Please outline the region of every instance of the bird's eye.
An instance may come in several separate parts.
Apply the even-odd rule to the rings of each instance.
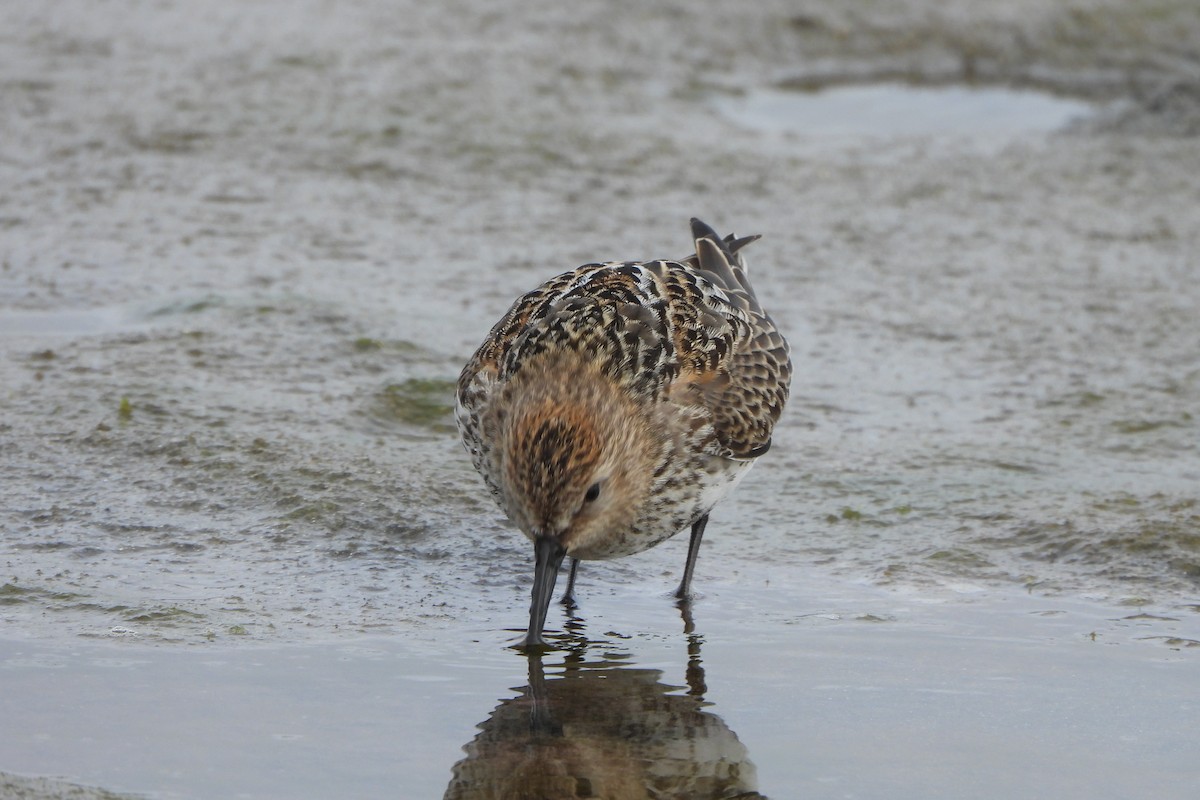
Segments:
[[[592,502],[599,498],[601,487],[599,481],[590,486],[585,495],[585,502]]]

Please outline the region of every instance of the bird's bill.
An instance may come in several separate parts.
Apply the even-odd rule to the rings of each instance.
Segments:
[[[554,590],[558,571],[566,553],[565,549],[554,536],[542,535],[535,538],[535,570],[530,611],[530,621],[527,634],[521,646],[527,648],[546,647],[542,634],[549,606]]]

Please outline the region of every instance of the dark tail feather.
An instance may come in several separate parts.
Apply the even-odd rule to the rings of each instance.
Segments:
[[[710,226],[697,218],[692,218],[690,222],[694,242],[705,238],[710,239],[722,250],[731,265],[746,268],[738,256],[739,251],[747,245],[759,239],[761,235],[755,235],[737,238],[734,234],[729,234],[722,239]]]
[[[687,258],[683,262],[696,266],[717,278],[726,289],[743,291],[754,305],[754,293],[746,276],[746,266],[740,255],[740,250],[761,237],[757,235],[738,238],[731,234],[721,239],[711,227],[697,218],[691,218],[691,226],[696,248],[696,254]]]
[[[751,243],[761,238],[761,235],[753,235],[739,238],[735,238],[733,233],[725,237],[724,243],[728,252],[735,257],[742,248]],[[740,266],[745,266],[740,262],[740,258],[735,258],[735,262]]]
[[[742,284],[732,270],[730,263],[728,253],[718,240],[705,237],[696,239],[696,250],[698,265],[701,270],[714,276],[728,290],[741,288]]]
[[[698,240],[708,238],[719,244],[723,244],[720,236],[708,225],[694,216],[690,221],[690,223],[693,239]]]

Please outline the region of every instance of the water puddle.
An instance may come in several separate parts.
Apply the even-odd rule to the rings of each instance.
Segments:
[[[911,137],[947,135],[969,137],[1010,138],[1026,134],[1048,133],[1060,130],[1076,119],[1092,114],[1096,108],[1090,103],[1035,91],[1004,88],[982,88],[953,85],[933,87],[894,83],[835,87],[811,92],[778,88],[756,89],[739,95],[717,98],[714,102],[719,111],[743,127],[771,134],[799,134],[812,137]]]
[[[961,796],[965,784],[979,800],[1042,796],[1080,800],[1103,796],[1181,800],[1194,796],[1194,694],[1200,663],[1181,648],[1137,641],[1148,633],[1191,635],[1193,620],[1111,620],[1116,609],[1063,598],[1044,599],[1014,592],[983,602],[937,602],[820,583],[819,579],[798,590],[710,581],[691,633],[666,598],[648,593],[588,594],[586,613],[556,609],[551,621],[552,652],[528,659],[506,648],[512,633],[485,621],[459,620],[405,636],[340,635],[333,639],[263,646],[248,642],[171,647],[135,639],[52,641],[0,637],[0,795],[43,800],[126,797],[26,776],[47,776],[156,797],[324,798],[397,796],[462,800],[522,797],[723,798],[860,797],[919,798]]]
[[[91,309],[68,309],[41,311],[17,310],[0,310],[0,337],[77,336],[121,332],[139,325],[126,309],[115,307],[103,307]]]
[[[211,295],[190,296],[134,306],[120,305],[89,308],[68,308],[44,310],[0,309],[0,337],[84,336],[123,333],[145,329],[162,319],[196,314],[223,305],[224,299]],[[261,311],[262,307],[255,307],[255,311]]]

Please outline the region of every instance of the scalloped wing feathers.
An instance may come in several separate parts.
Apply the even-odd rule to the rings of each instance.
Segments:
[[[710,432],[701,437],[703,451],[730,459],[753,459],[768,450],[772,431],[787,398],[791,372],[787,343],[760,306],[749,283],[739,250],[759,237],[721,239],[703,222],[692,220],[696,253],[680,261],[616,262],[586,265],[555,277],[519,299],[500,321],[463,371],[458,384],[459,418],[464,422],[464,438],[474,455],[482,445],[467,413],[485,402],[495,384],[507,381],[532,355],[556,348],[571,349],[600,365],[606,375],[636,397],[678,405],[690,421]]]

